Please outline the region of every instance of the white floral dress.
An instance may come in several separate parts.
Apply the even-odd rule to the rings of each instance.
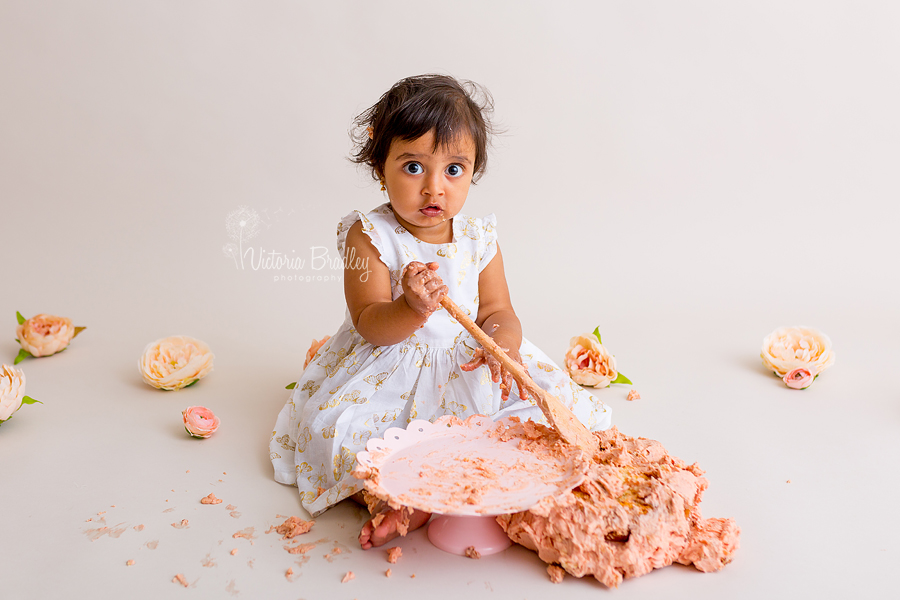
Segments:
[[[448,413],[464,418],[476,413],[498,418],[512,415],[545,423],[544,417],[532,400],[520,401],[516,385],[505,402],[486,365],[467,373],[459,367],[470,361],[478,343],[442,308],[432,314],[424,326],[402,342],[391,346],[374,346],[361,337],[354,328],[348,311],[340,329],[323,345],[307,367],[279,415],[269,445],[277,482],[298,486],[303,507],[314,516],[361,489],[361,482],[350,475],[357,454],[370,438],[380,438],[388,427],[404,427],[414,419],[433,420]],[[412,261],[439,263],[438,273],[449,288],[449,297],[474,318],[478,310],[478,275],[498,251],[494,215],[480,219],[459,215],[453,219],[453,243],[431,244],[418,239],[398,224],[388,203],[364,215],[356,210],[338,224],[338,249],[343,259],[347,230],[358,220],[391,273],[393,299],[402,295],[400,276],[404,267]],[[590,430],[604,430],[611,425],[611,409],[573,382],[551,359],[524,338],[519,351],[536,383],[562,400]]]

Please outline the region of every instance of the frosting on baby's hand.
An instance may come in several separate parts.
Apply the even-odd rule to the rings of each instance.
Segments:
[[[438,269],[438,264],[433,262],[426,265],[417,261],[413,261],[404,268],[401,280],[402,287],[407,304],[417,313],[427,318],[440,307],[440,299],[450,291],[435,271]]]

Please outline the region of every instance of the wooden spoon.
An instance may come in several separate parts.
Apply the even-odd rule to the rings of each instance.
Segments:
[[[520,364],[512,359],[466,314],[447,295],[441,299],[441,305],[476,339],[483,349],[499,361],[504,368],[512,375],[520,387],[531,395],[549,423],[558,431],[563,440],[582,449],[589,456],[593,456],[598,448],[598,441],[567,407],[556,397],[538,386]]]

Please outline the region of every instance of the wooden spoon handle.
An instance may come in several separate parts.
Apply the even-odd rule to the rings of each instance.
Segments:
[[[448,313],[464,327],[488,353],[498,360],[501,364],[515,379],[520,387],[530,394],[549,422],[560,434],[565,441],[582,449],[590,456],[594,455],[597,449],[597,440],[577,418],[558,398],[539,387],[521,365],[509,357],[504,350],[447,296],[443,296],[441,303]]]

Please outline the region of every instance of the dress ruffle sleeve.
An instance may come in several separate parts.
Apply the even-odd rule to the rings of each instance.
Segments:
[[[342,218],[337,227],[337,249],[342,259],[345,259],[346,241],[347,235],[351,227],[358,221],[362,221],[362,230],[366,234],[381,256],[385,257],[385,250],[383,242],[377,230],[365,214],[359,211],[355,211]]]
[[[478,250],[480,257],[478,268],[480,272],[488,265],[497,253],[497,247],[496,217],[493,213],[486,216],[481,219],[481,233],[478,243]]]

